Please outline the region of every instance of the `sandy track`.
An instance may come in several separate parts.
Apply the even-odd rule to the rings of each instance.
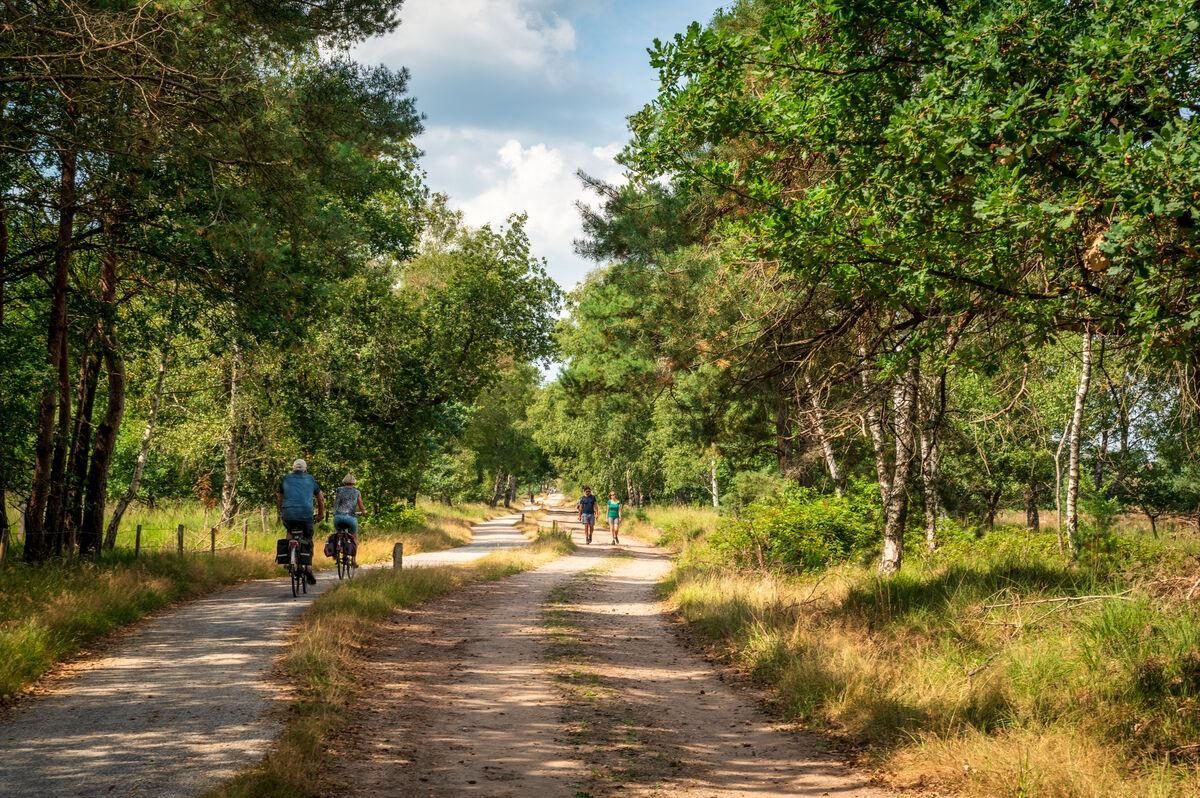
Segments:
[[[57,685],[48,695],[24,702],[0,721],[0,795],[4,798],[119,796],[194,796],[260,760],[281,728],[278,716],[269,711],[281,694],[268,680],[274,660],[286,643],[288,631],[315,596],[338,580],[326,573],[304,598],[292,600],[286,579],[256,581],[222,591],[151,618],[102,657],[81,666],[77,674]],[[472,545],[457,549],[405,557],[406,566],[460,563],[528,542],[514,527],[519,515],[476,526]]]
[[[554,588],[601,561],[607,552],[594,546],[534,570],[498,582],[471,586],[446,598],[398,612],[387,629],[374,642],[363,674],[364,692],[360,710],[350,717],[350,727],[329,752],[331,767],[322,780],[322,794],[332,796],[537,796],[576,795],[572,784],[583,783],[583,769],[562,737],[558,694],[543,664],[542,605]]]
[[[844,798],[880,798],[823,746],[820,737],[798,734],[775,723],[756,707],[754,697],[721,681],[715,669],[680,644],[652,591],[670,564],[666,552],[637,544],[623,547],[629,558],[603,559],[611,547],[593,545],[541,569],[497,583],[474,586],[447,598],[398,613],[372,646],[361,706],[332,750],[322,789],[326,796],[533,796],[537,798],[586,798],[605,795],[684,796],[688,798],[774,798],[781,796],[840,796]]]
[[[774,722],[759,709],[753,693],[722,681],[714,668],[679,643],[653,588],[671,565],[664,551],[636,543],[625,547],[630,558],[613,570],[580,581],[564,590],[548,616],[557,633],[551,652],[564,702],[564,720],[591,777],[581,795],[659,796],[677,798],[776,798],[787,796],[839,796],[843,798],[880,798],[884,796],[849,771],[817,735],[803,734]]]

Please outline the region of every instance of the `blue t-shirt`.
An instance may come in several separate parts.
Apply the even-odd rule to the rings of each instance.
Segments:
[[[281,516],[284,521],[309,521],[313,519],[314,513],[314,498],[321,490],[315,478],[305,472],[295,471],[284,476],[280,483],[280,490],[282,494]]]
[[[596,510],[597,498],[595,495],[585,495],[580,498],[578,503],[581,513],[587,515],[594,515]]]

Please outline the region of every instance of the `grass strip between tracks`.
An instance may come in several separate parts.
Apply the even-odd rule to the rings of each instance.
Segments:
[[[366,572],[319,597],[306,612],[280,664],[281,676],[295,693],[283,732],[263,762],[207,793],[205,798],[294,798],[313,795],[325,744],[345,723],[346,711],[356,692],[356,661],[380,622],[400,608],[413,606],[449,593],[473,582],[497,580],[541,566],[575,549],[567,533],[542,533],[529,547],[494,553],[467,565],[414,569],[401,571],[381,570]]]

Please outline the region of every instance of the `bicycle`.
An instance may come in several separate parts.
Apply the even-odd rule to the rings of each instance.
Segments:
[[[287,539],[277,542],[284,545],[277,545],[277,562],[286,566],[290,578],[291,588],[293,598],[307,593],[307,570],[311,565],[311,541],[308,545],[308,552],[304,550],[305,537],[303,528],[288,528],[287,533]]]
[[[351,549],[353,542],[353,537],[346,527],[340,525],[335,529],[334,540],[334,557],[339,579],[352,579],[357,568],[355,556]]]

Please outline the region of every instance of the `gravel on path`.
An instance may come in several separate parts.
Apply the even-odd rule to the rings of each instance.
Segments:
[[[54,687],[47,695],[28,700],[0,719],[0,795],[4,798],[90,798],[94,796],[152,796],[156,798],[193,797],[261,759],[282,727],[278,714],[269,711],[283,692],[269,681],[273,664],[287,642],[287,633],[314,598],[337,581],[336,576],[321,573],[307,595],[293,600],[286,577],[241,584],[160,614],[146,621],[102,656],[79,667],[79,672]],[[456,549],[405,556],[405,567],[465,563],[497,550],[525,545],[528,540],[515,528],[521,516],[509,516],[473,527],[473,543]]]

